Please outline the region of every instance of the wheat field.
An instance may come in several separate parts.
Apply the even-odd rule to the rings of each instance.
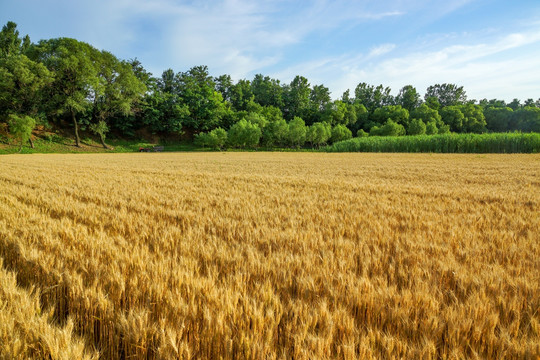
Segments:
[[[0,157],[0,359],[394,359],[398,358],[439,359],[485,358],[540,359],[540,155],[355,154],[285,153],[148,153],[140,154],[14,155]]]

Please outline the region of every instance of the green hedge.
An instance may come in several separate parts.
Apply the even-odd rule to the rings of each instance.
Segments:
[[[421,152],[444,153],[536,153],[540,152],[540,133],[493,133],[489,134],[453,134],[383,137],[379,136],[358,138],[342,141],[326,147],[321,150],[329,152]]]

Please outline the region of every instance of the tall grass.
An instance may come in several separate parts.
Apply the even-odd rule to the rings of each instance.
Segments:
[[[356,138],[336,143],[330,146],[325,147],[322,151],[333,152],[419,152],[442,153],[536,153],[540,152],[540,133],[492,133],[490,134],[452,134],[386,137],[372,137]]]

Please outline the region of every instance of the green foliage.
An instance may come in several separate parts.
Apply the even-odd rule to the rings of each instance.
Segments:
[[[333,143],[345,140],[352,138],[352,132],[344,125],[338,124],[332,128],[331,135],[331,140]]]
[[[207,133],[200,133],[195,135],[194,143],[198,146],[203,147],[203,148],[208,147],[214,149],[221,149],[225,146],[228,137],[227,132],[221,128],[217,128]]]
[[[309,127],[306,136],[306,140],[313,145],[318,146],[325,145],[332,135],[332,131],[331,127],[328,123],[322,122],[316,122]]]
[[[426,133],[426,124],[420,119],[412,119],[407,130],[407,134],[410,135],[421,135]]]
[[[265,116],[258,113],[253,112],[249,112],[245,118],[247,121],[257,125],[262,130],[267,126],[268,122]]]
[[[438,130],[436,122],[434,120],[430,120],[432,121],[427,122],[426,127],[425,134],[429,135],[433,135],[438,133]]]
[[[19,115],[11,114],[8,118],[9,129],[11,134],[15,137],[20,140],[20,150],[22,150],[23,143],[29,140],[36,123],[34,118],[24,115]]]
[[[248,123],[252,134],[256,125],[266,146],[302,146],[306,140],[316,146],[348,136],[347,128],[360,137],[365,135],[396,136],[405,134],[404,127],[411,134],[443,134],[451,132],[474,133],[505,131],[540,132],[540,100],[526,99],[523,103],[516,98],[509,104],[497,99],[467,102],[464,89],[453,84],[437,84],[429,87],[425,94],[425,104],[421,104],[420,96],[412,85],[404,86],[394,99],[388,87],[359,83],[354,90],[354,98],[348,89],[339,100],[332,100],[329,89],[321,84],[312,87],[306,77],[296,76],[291,83],[282,85],[279,80],[257,74],[252,81],[246,80],[233,81],[230,75],[211,77],[206,66],[195,66],[185,72],[164,71],[160,78],[154,78],[137,59],[126,61],[116,58],[112,53],[98,50],[89,44],[69,38],[43,40],[32,45],[28,36],[21,38],[14,22],[8,22],[0,33],[0,125],[7,129],[8,115],[27,116],[63,129],[66,119],[72,121],[77,146],[79,142],[78,127],[83,125],[99,134],[104,146],[105,132],[98,129],[103,123],[113,134],[123,137],[150,132],[159,135],[180,134],[186,129],[190,133],[210,134],[216,128],[230,129],[243,118]],[[206,141],[202,135],[199,141],[215,148],[213,139]],[[240,142],[236,146],[256,146],[252,141]]]
[[[296,76],[291,82],[289,86],[285,87],[283,95],[285,104],[285,109],[284,114],[287,119],[294,119],[294,117],[301,117],[305,115],[309,109],[311,89],[308,80],[302,76]]]
[[[280,145],[284,144],[288,137],[289,127],[286,121],[282,118],[278,118],[274,120],[269,122],[268,123],[263,130],[263,141],[266,146],[271,146]]]
[[[441,109],[441,113],[442,121],[446,124],[450,126],[450,130],[454,132],[463,132],[464,128],[465,117],[461,110],[460,106],[448,106]]]
[[[482,107],[478,105],[471,104],[461,105],[461,112],[464,114],[463,127],[464,132],[481,133],[486,131],[486,123],[485,118]]]
[[[44,91],[49,84],[53,81],[53,76],[43,64],[31,60],[24,55],[12,55],[5,58],[0,58],[0,117],[5,116],[12,112],[20,114],[26,114],[30,116],[36,116],[43,102],[46,100]]]
[[[252,148],[258,145],[260,139],[262,135],[262,131],[257,124],[253,124],[244,119],[242,119],[235,124],[229,129],[228,134],[228,142],[232,147],[243,148]]]
[[[354,102],[360,104],[364,105],[367,110],[371,113],[377,108],[379,108],[385,105],[389,105],[393,103],[393,99],[390,94],[391,90],[389,87],[384,88],[382,84],[375,87],[373,85],[369,85],[365,83],[359,83],[355,89],[355,97]]]
[[[435,98],[442,108],[443,107],[464,104],[467,99],[466,93],[462,86],[458,87],[457,85],[453,84],[445,84],[436,84],[428,87],[425,96],[426,102],[428,98]],[[434,103],[431,99],[430,101]]]
[[[191,129],[206,131],[216,128],[219,124],[226,110],[221,93],[215,90],[215,83],[208,73],[208,68],[205,66],[196,66],[185,72],[177,74],[172,80],[170,74],[166,74],[163,85],[161,90],[177,96],[182,105],[186,105],[189,115],[182,120],[183,125]]]
[[[407,85],[402,88],[396,98],[396,104],[407,110],[411,112],[421,104],[421,97],[415,88],[411,85]]]
[[[484,114],[486,122],[486,126],[488,130],[495,132],[502,132],[510,130],[510,124],[513,114],[513,110],[509,107],[493,107],[491,106],[484,109]]]
[[[438,111],[429,107],[428,105],[422,104],[411,112],[410,117],[413,118],[422,120],[426,124],[431,121],[435,122],[437,126],[443,125],[442,118]]]
[[[368,135],[370,134],[366,132],[362,129],[359,129],[357,132],[357,137],[361,138],[366,137],[370,136]]]
[[[98,123],[94,123],[89,125],[90,130],[94,133],[100,136],[103,140],[105,139],[106,135],[109,131],[109,129],[106,122],[102,120],[101,119]]]
[[[516,128],[521,131],[528,132],[540,132],[540,108],[529,106],[516,110],[514,113],[514,123]]]
[[[291,146],[299,147],[303,145],[306,140],[307,128],[305,124],[304,120],[298,117],[294,117],[289,123],[288,141]]]
[[[463,134],[425,135],[398,137],[380,137],[354,138],[349,140],[336,143],[323,149],[324,151],[333,152],[422,152],[445,153],[540,153],[540,134],[536,133],[529,134],[513,133],[493,133],[491,134]]]
[[[375,109],[372,118],[376,122],[380,124],[384,123],[389,119],[395,122],[404,126],[408,126],[409,116],[409,112],[405,109],[398,105],[388,105]]]
[[[373,127],[370,132],[370,136],[400,136],[405,135],[405,128],[401,125],[389,119],[384,125],[380,127],[376,126]]]

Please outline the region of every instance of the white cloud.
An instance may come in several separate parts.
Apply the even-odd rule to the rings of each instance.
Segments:
[[[540,28],[531,31],[500,36],[470,45],[455,44],[441,47],[441,43],[429,50],[422,47],[404,53],[406,46],[394,46],[390,44],[382,44],[373,48],[368,55],[356,54],[345,54],[339,57],[325,58],[296,65],[276,74],[289,79],[299,73],[310,79],[318,79],[332,90],[334,98],[338,98],[347,88],[353,91],[358,83],[365,82],[375,85],[381,84],[391,87],[396,94],[401,87],[410,84],[416,87],[422,94],[428,86],[438,83],[454,83],[464,86],[470,99],[497,98],[509,101],[514,97],[522,99],[540,97],[538,86],[540,82],[540,73],[538,69],[538,60],[540,56]]]

